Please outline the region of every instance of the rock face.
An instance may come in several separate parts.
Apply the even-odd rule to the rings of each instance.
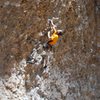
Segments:
[[[100,58],[100,44],[99,46],[100,26],[99,24],[100,20],[100,0],[0,0],[0,69],[0,100],[100,100],[100,81],[99,76],[100,76],[99,72]],[[63,29],[64,31],[63,35],[59,43],[54,46],[52,50],[44,50],[42,46],[47,41],[47,37],[41,37],[39,34],[45,30],[48,26],[47,22],[49,18],[53,18],[56,25],[58,29]],[[33,49],[32,55],[34,63],[32,64],[28,64],[25,62]],[[43,68],[46,63],[47,67]]]

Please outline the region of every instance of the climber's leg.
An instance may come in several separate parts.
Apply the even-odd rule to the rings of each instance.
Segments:
[[[48,44],[46,43],[44,43],[43,46],[44,49],[48,49]]]
[[[43,48],[46,49],[52,49],[52,45],[51,45],[48,43],[52,41],[51,40],[49,41],[43,45]]]

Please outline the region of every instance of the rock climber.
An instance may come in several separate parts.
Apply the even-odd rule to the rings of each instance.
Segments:
[[[48,41],[45,45],[44,43],[44,48],[48,48],[51,47],[51,49],[53,45],[54,46],[58,41],[60,37],[61,36],[62,36],[63,31],[61,30],[57,30],[55,25],[54,24],[52,20],[49,20],[49,22],[52,26],[51,27],[51,31],[48,32],[48,36],[49,40]],[[52,31],[52,35],[50,37],[50,35]]]

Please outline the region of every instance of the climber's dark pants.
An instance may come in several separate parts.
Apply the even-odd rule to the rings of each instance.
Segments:
[[[48,44],[53,40],[48,41],[47,43],[45,43],[43,47],[45,48],[43,49],[50,49],[48,48],[52,49],[52,45]]]

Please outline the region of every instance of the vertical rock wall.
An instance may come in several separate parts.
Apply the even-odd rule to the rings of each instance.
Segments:
[[[3,100],[61,100],[100,100],[98,88],[99,81],[97,80],[97,76],[99,63],[99,59],[97,45],[96,19],[95,21],[96,15],[96,9],[95,11],[96,1],[94,0],[38,0],[0,0],[0,69],[1,67],[0,73],[1,77],[0,82],[0,99]],[[41,47],[36,53],[41,56],[45,52],[46,57],[48,65],[47,69],[43,70],[43,63],[36,64],[36,63],[32,65],[26,64],[26,60],[32,49],[34,48],[37,50],[36,46],[40,40],[40,44],[42,44],[48,40],[43,37],[39,37],[39,33],[44,31],[44,29],[48,26],[46,21],[50,18],[54,18],[54,23],[56,24],[58,29],[64,29],[64,34],[59,43],[55,45],[51,51],[44,51]],[[99,73],[98,76],[99,78]]]

